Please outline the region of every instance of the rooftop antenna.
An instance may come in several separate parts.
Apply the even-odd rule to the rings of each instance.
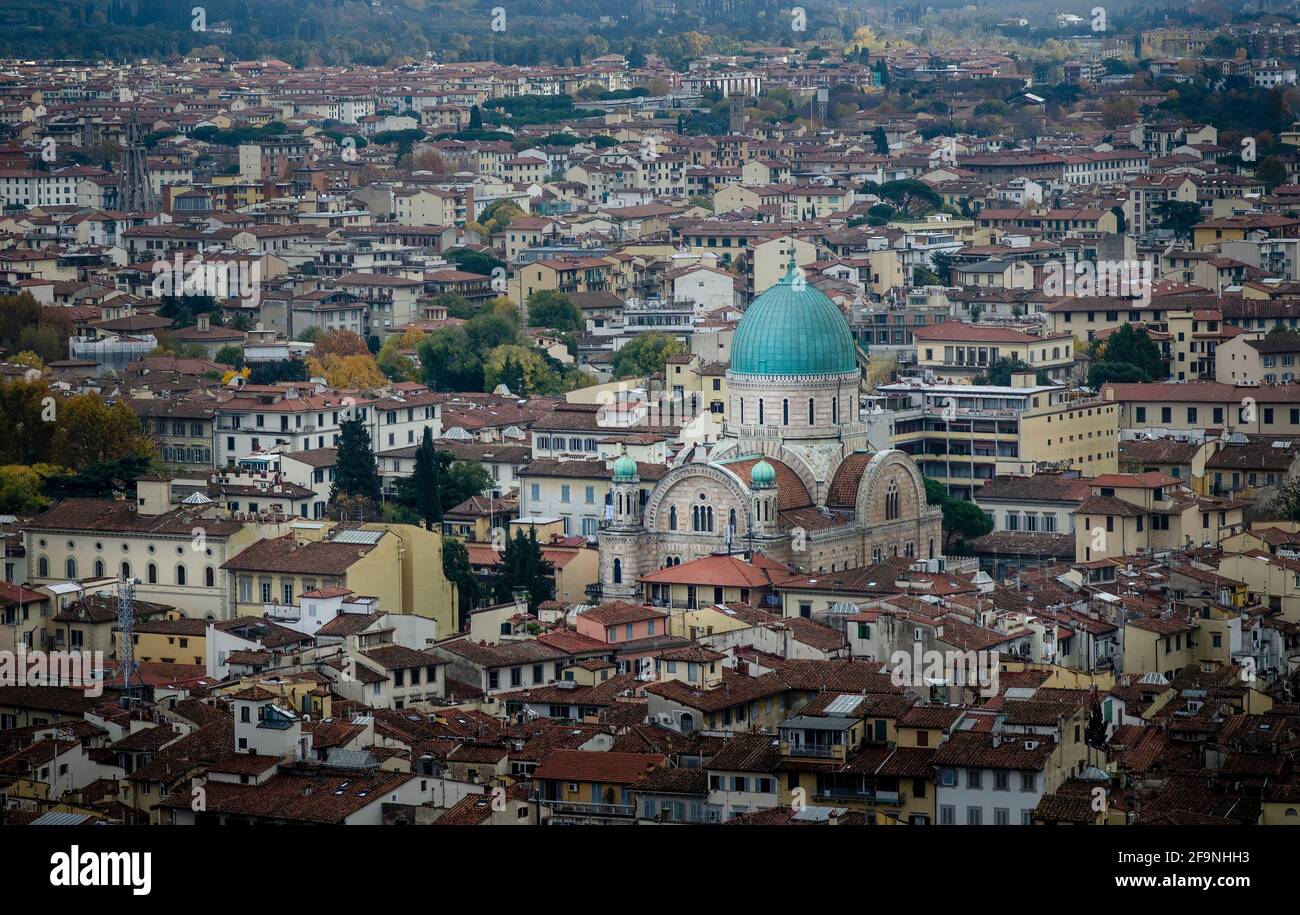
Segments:
[[[120,195],[123,212],[136,213],[159,209],[149,177],[144,141],[143,125],[138,121],[138,110],[133,107],[131,118],[125,128],[121,159],[121,182]]]
[[[136,579],[127,577],[122,583],[119,591],[118,628],[121,635],[121,642],[119,653],[125,690],[130,691],[130,675],[136,668],[134,656],[134,588]]]

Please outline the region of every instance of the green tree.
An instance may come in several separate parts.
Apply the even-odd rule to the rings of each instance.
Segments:
[[[991,364],[985,373],[978,375],[975,379],[975,384],[999,386],[1010,386],[1012,373],[1033,371],[1033,367],[1016,357],[1000,357]]]
[[[132,455],[121,458],[97,462],[76,473],[62,473],[48,477],[45,487],[45,496],[58,500],[70,498],[115,498],[119,496],[126,496],[133,499],[137,479],[153,469],[151,457],[142,455]]]
[[[1106,339],[1102,352],[1101,361],[1106,364],[1122,364],[1136,366],[1146,377],[1141,380],[1152,381],[1165,376],[1165,363],[1159,348],[1151,339],[1146,329],[1124,324]]]
[[[308,370],[305,362],[300,359],[293,359],[251,363],[248,382],[255,385],[267,385],[291,382],[302,382],[308,380]]]
[[[27,514],[42,510],[49,506],[49,499],[42,494],[49,478],[59,474],[58,468],[48,464],[37,464],[32,466],[20,465],[8,465],[0,466],[0,512],[11,514]]]
[[[885,156],[889,154],[889,142],[883,126],[878,125],[873,132],[873,137],[874,151],[876,155]]]
[[[466,631],[469,614],[481,603],[484,592],[483,586],[474,572],[469,560],[468,550],[465,543],[457,538],[448,537],[444,540],[442,556],[444,576],[456,587],[458,599],[459,617],[459,630]]]
[[[479,461],[457,461],[452,463],[442,483],[441,496],[444,511],[454,507],[474,496],[480,495],[492,487],[493,481],[490,471]]]
[[[536,529],[530,526],[526,535],[522,528],[517,529],[513,538],[507,540],[499,570],[493,584],[494,599],[502,603],[512,600],[516,592],[526,592],[529,611],[535,611],[539,604],[552,598],[554,594],[554,566],[544,558],[536,536]]]
[[[940,506],[943,512],[943,532],[945,551],[955,544],[966,542],[989,533],[993,527],[992,522],[975,503],[950,496],[943,485],[937,481],[927,477],[924,480],[927,504]]]
[[[139,419],[123,399],[108,405],[97,394],[89,393],[67,399],[58,405],[54,431],[51,441],[51,462],[78,471],[96,464],[134,456],[150,458],[154,455],[153,443],[142,433]]]
[[[379,475],[377,471],[369,433],[360,418],[350,418],[340,422],[340,437],[337,453],[335,479],[331,488],[330,503],[337,504],[344,495],[352,500],[362,500],[378,504],[381,495]]]
[[[1255,169],[1255,178],[1264,184],[1270,193],[1275,187],[1287,183],[1288,175],[1285,165],[1277,157],[1270,156],[1259,161]]]
[[[1192,227],[1200,221],[1200,205],[1194,201],[1181,201],[1170,199],[1159,201],[1154,205],[1153,214],[1160,229],[1173,232],[1176,237],[1192,239]]]
[[[418,345],[416,349],[421,365],[423,383],[432,390],[446,392],[482,391],[484,373],[482,359],[470,344],[468,332],[464,326],[442,327],[426,336]]]
[[[907,216],[918,217],[941,209],[943,205],[942,197],[927,184],[917,179],[903,179],[876,185],[868,182],[864,189],[867,193],[873,193]]]
[[[443,468],[440,464],[433,443],[431,429],[425,425],[421,442],[416,451],[414,472],[410,479],[415,501],[415,507],[423,521],[426,530],[433,531],[436,525],[441,525],[443,514],[441,502],[441,481]]]
[[[0,464],[29,465],[51,461],[53,436],[55,432],[59,403],[51,394],[47,383],[43,380],[29,381],[20,378],[0,383],[0,426],[6,433],[0,436]]]
[[[216,353],[213,360],[218,363],[230,366],[237,370],[243,368],[245,361],[243,347],[232,345],[223,345]]]
[[[578,332],[584,330],[585,324],[581,311],[566,294],[553,290],[537,290],[527,298],[527,313],[530,326],[548,328],[564,332]]]
[[[649,332],[636,335],[633,339],[616,352],[612,365],[612,372],[616,378],[642,377],[664,371],[668,358],[685,352],[685,346],[674,337],[658,332]]]

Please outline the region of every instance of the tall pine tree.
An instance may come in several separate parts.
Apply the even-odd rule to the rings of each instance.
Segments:
[[[354,418],[341,421],[335,477],[331,491],[330,502],[336,504],[344,497],[351,502],[363,500],[378,504],[381,495],[379,478],[368,432],[362,420]]]
[[[424,522],[426,530],[434,530],[436,525],[441,525],[443,514],[441,500],[442,468],[439,456],[434,447],[430,428],[426,426],[415,456],[415,465],[412,481],[416,510]]]
[[[526,536],[522,529],[517,529],[513,538],[507,541],[499,572],[493,586],[494,598],[501,603],[512,600],[516,591],[526,591],[529,611],[534,612],[540,603],[552,599],[555,586],[553,565],[543,557],[541,547],[537,540],[535,528],[530,527]]]

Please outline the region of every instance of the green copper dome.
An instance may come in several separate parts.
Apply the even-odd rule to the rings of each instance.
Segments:
[[[827,296],[805,281],[796,281],[797,274],[792,260],[785,276],[776,284],[757,297],[744,313],[734,336],[731,357],[731,371],[741,374],[772,375],[817,375],[851,373],[857,370],[856,351],[849,325],[837,306]]]
[[[624,453],[613,463],[613,482],[632,482],[638,480],[638,468],[636,462]]]
[[[767,487],[774,486],[776,482],[776,472],[772,465],[765,460],[761,460],[751,468],[751,484],[756,487]]]

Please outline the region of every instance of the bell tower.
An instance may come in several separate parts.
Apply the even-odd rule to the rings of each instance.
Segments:
[[[637,578],[641,575],[642,550],[640,544],[641,535],[644,530],[639,474],[636,462],[624,453],[615,460],[612,470],[611,500],[609,522],[601,534],[600,552],[601,572],[601,600],[619,599],[636,600],[638,592]]]
[[[765,460],[761,460],[752,467],[750,478],[751,502],[751,531],[755,537],[771,537],[776,535],[778,530],[777,519],[778,506],[777,499],[776,472],[772,465]]]

